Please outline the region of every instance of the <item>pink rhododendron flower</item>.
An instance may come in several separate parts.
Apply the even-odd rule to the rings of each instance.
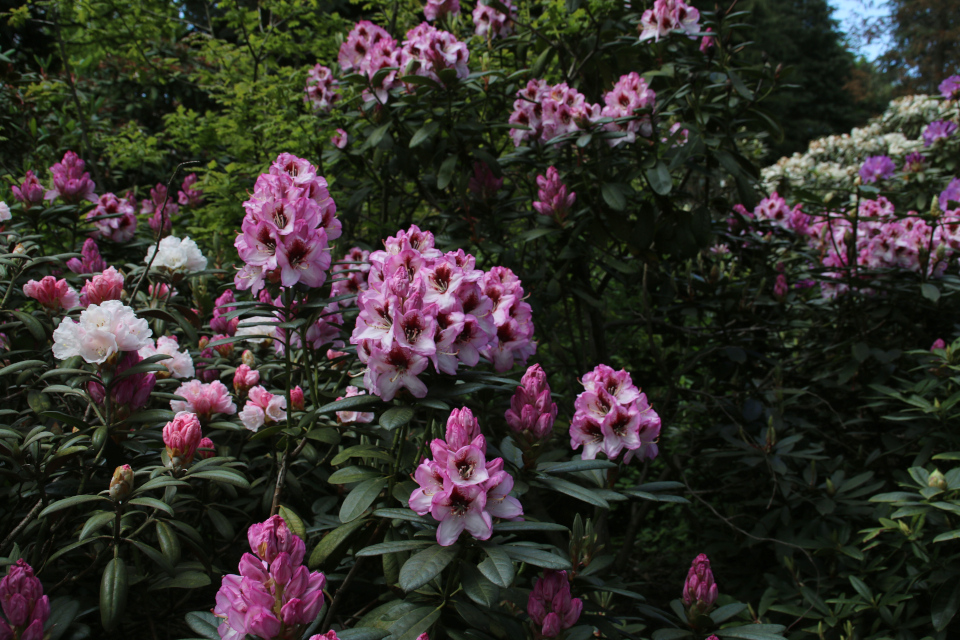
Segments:
[[[310,573],[303,564],[304,542],[290,531],[279,516],[273,516],[264,523],[252,526],[248,533],[248,539],[255,554],[244,553],[239,565],[240,575],[225,575],[216,597],[215,615],[223,619],[217,631],[224,640],[242,640],[250,635],[266,640],[300,638],[307,625],[317,619],[323,604],[323,589],[327,581],[321,572]],[[337,636],[331,633],[316,637],[331,640]]]
[[[335,133],[331,138],[331,143],[337,148],[342,150],[348,145],[349,137],[346,131],[340,128],[338,128]]]
[[[859,174],[863,183],[869,184],[892,177],[896,169],[894,162],[887,156],[881,155],[868,157],[859,170]]]
[[[249,389],[248,398],[244,407],[239,414],[241,421],[246,428],[255,432],[262,426],[276,423],[286,419],[286,398],[281,395],[273,395],[259,385]]]
[[[930,352],[935,352],[938,350],[942,350],[946,349],[946,342],[941,338],[936,339],[930,348]]]
[[[0,201],[0,222],[4,222],[8,220],[12,219],[12,214],[8,205],[4,202]]]
[[[240,320],[236,317],[228,319],[224,317],[237,308],[230,304],[236,301],[233,289],[228,289],[217,298],[214,303],[213,317],[210,322],[210,326],[213,331],[231,336],[235,335]]]
[[[305,406],[304,393],[299,385],[290,390],[290,400],[293,407],[298,410],[303,411]]]
[[[84,200],[88,200],[92,202],[97,202],[97,197],[95,193],[96,186],[90,178],[90,174],[84,171],[85,163],[72,151],[67,151],[61,161],[50,167],[53,177],[54,188],[46,192],[45,200],[53,200],[59,197],[69,203],[76,204]]]
[[[562,631],[571,627],[578,621],[582,611],[582,599],[572,597],[570,585],[566,571],[556,571],[547,569],[536,581],[528,599],[527,611],[535,627],[535,631],[539,637],[551,638],[558,636]]]
[[[132,309],[115,300],[107,300],[100,305],[90,304],[80,315],[79,323],[70,318],[64,318],[53,334],[53,353],[56,358],[63,360],[79,354],[88,363],[102,364],[115,353],[120,352],[136,351],[152,343],[152,331],[146,321],[137,317]]]
[[[690,610],[695,610],[701,614],[706,614],[714,605],[718,596],[718,590],[711,570],[709,558],[704,554],[700,554],[695,559],[690,568],[683,588],[682,599],[683,604]]]
[[[197,182],[198,178],[197,173],[190,173],[185,177],[181,187],[181,191],[178,192],[178,204],[181,206],[197,207],[202,203],[203,191],[192,187]]]
[[[546,175],[537,175],[536,182],[539,188],[538,193],[539,200],[533,203],[533,207],[538,214],[550,217],[559,224],[563,223],[576,201],[576,193],[569,191],[567,185],[562,182],[556,168],[552,166],[547,169]]]
[[[548,143],[556,138],[577,133],[601,117],[601,105],[587,103],[583,94],[563,83],[552,86],[542,80],[529,80],[526,87],[517,92],[513,106],[514,110],[509,119],[511,123],[526,126],[530,129],[512,129],[510,133],[516,147],[525,142],[535,142]]]
[[[102,274],[96,275],[85,283],[80,292],[80,301],[83,306],[87,306],[91,304],[100,304],[107,300],[121,300],[124,284],[124,276],[113,267],[109,267]]]
[[[260,375],[258,371],[251,369],[247,364],[241,364],[235,371],[233,381],[233,386],[236,393],[241,396],[254,386],[258,385],[260,379]]]
[[[76,307],[80,305],[80,299],[75,289],[68,284],[65,279],[58,280],[53,276],[46,276],[39,281],[30,280],[22,287],[25,295],[38,301],[49,313],[54,314]]]
[[[373,49],[376,44],[384,40],[393,40],[384,29],[368,21],[359,21],[353,28],[339,50],[338,62],[343,72],[350,72],[356,68],[360,68],[363,61]]]
[[[354,246],[342,259],[342,262],[351,262],[355,264],[334,263],[331,270],[335,275],[332,284],[331,297],[337,297],[349,294],[359,294],[359,292],[367,289],[367,275],[370,271],[369,252]],[[346,298],[338,301],[339,307],[348,307],[356,305],[356,298]]]
[[[660,417],[650,406],[645,395],[633,384],[629,373],[624,370],[616,371],[602,363],[583,377],[584,392],[579,395],[575,402],[575,413],[570,428],[571,446],[574,450],[583,445],[582,459],[595,459],[597,454],[603,452],[611,461],[625,451],[624,462],[628,463],[635,457],[650,459],[657,457],[658,449],[656,443],[660,430]]]
[[[186,411],[181,411],[176,414],[173,420],[167,423],[163,429],[163,439],[168,457],[174,466],[185,466],[191,463],[202,438],[201,426],[197,415]]]
[[[432,22],[446,15],[459,15],[461,9],[459,0],[427,0],[423,8],[424,14],[427,20]]]
[[[467,65],[469,58],[469,50],[466,44],[457,40],[453,34],[436,28],[425,22],[407,32],[400,53],[399,65],[406,75],[416,75],[430,78],[443,85],[439,72],[446,69],[454,69],[458,79],[465,79],[469,73]]]
[[[219,381],[204,383],[199,380],[191,380],[184,383],[174,391],[174,395],[182,396],[186,400],[171,400],[170,405],[172,410],[176,412],[188,412],[196,414],[202,422],[209,421],[212,415],[217,413],[231,415],[237,413],[237,408],[232,399],[226,386]]]
[[[716,37],[713,35],[704,35],[701,40],[700,44],[699,49],[703,54],[707,54],[713,49],[715,45],[715,41]],[[712,33],[713,31],[712,27],[708,27],[705,31],[705,33]]]
[[[484,0],[479,0],[472,14],[473,21],[475,26],[475,34],[483,38],[504,37],[513,34],[514,20],[517,15],[517,10],[510,0],[503,0],[502,4],[509,10],[509,15],[504,14],[494,7],[487,5]]]
[[[486,461],[486,442],[471,411],[465,408],[453,411],[448,419],[445,440],[437,439],[430,444],[433,460],[424,460],[413,475],[419,486],[410,496],[409,507],[421,515],[431,514],[440,524],[437,533],[437,542],[444,546],[452,545],[465,529],[476,539],[487,540],[492,533],[492,518],[517,519],[524,513],[518,499],[509,495],[513,487],[513,478],[503,470],[503,458]]]
[[[946,188],[940,194],[938,198],[938,204],[942,212],[950,212],[955,216],[960,216],[960,178],[953,178]],[[951,203],[953,203],[953,207],[950,207]]]
[[[44,199],[44,189],[40,182],[32,171],[28,170],[23,181],[20,186],[13,186],[12,191],[15,199],[24,204],[24,209],[27,210],[32,206],[38,205],[42,203]]]
[[[341,97],[337,89],[338,83],[329,68],[317,63],[308,73],[304,101],[312,106],[315,111],[325,113],[331,111],[334,105]]]
[[[311,636],[309,640],[340,640],[339,638],[334,630],[331,630],[324,634],[318,634]],[[430,640],[426,638],[427,634],[424,633],[416,639],[419,640]]]
[[[656,96],[654,91],[650,89],[645,79],[641,78],[638,73],[632,72],[621,77],[610,92],[604,95],[605,105],[601,112],[603,118],[624,118],[633,116],[635,118],[627,122],[611,122],[604,125],[604,129],[611,131],[617,131],[627,133],[624,137],[609,139],[608,144],[613,147],[625,142],[630,143],[635,142],[637,133],[644,137],[650,138],[653,132],[651,120],[649,115],[638,115],[636,111],[651,111],[655,108]]]
[[[497,178],[490,168],[485,162],[478,161],[474,163],[473,175],[468,179],[468,187],[469,191],[484,200],[492,199],[503,186],[503,178]]]
[[[539,365],[532,365],[526,371],[512,398],[510,407],[505,414],[506,422],[514,433],[522,434],[532,441],[547,439],[552,433],[553,426],[557,413],[557,405],[551,399],[551,392],[545,374]]]
[[[774,295],[780,300],[785,299],[789,289],[788,283],[785,274],[781,273],[777,275],[774,287]]]
[[[939,140],[951,138],[958,129],[958,124],[951,121],[941,121],[932,122],[928,124],[922,133],[922,137],[924,141],[924,146],[929,147]]]
[[[139,349],[139,353],[142,358],[146,358],[159,354],[171,356],[159,362],[167,369],[167,376],[161,372],[161,377],[171,377],[176,379],[191,378],[195,376],[195,367],[191,356],[188,350],[179,351],[179,344],[176,336],[163,336],[157,339],[156,344],[149,344]]]
[[[211,439],[207,437],[201,439],[196,452],[196,457],[203,459],[211,458],[216,456],[216,449],[215,445]]]
[[[41,640],[44,636],[44,626],[50,615],[49,597],[43,594],[43,588],[39,579],[35,577],[32,567],[24,559],[19,559],[9,567],[7,573],[0,582],[0,601],[6,620],[0,619],[0,638],[27,640]]]
[[[103,238],[120,243],[129,241],[134,237],[134,233],[137,223],[136,215],[133,207],[128,201],[119,199],[113,193],[107,193],[100,197],[95,208],[86,214],[86,220],[94,224],[94,231],[91,235],[95,238]]]
[[[326,180],[317,174],[313,164],[287,153],[279,155],[267,174],[262,174],[256,182],[253,195],[243,204],[246,212],[241,225],[241,231],[234,243],[245,265],[235,277],[235,284],[238,290],[251,289],[255,296],[263,287],[266,281],[280,282],[287,287],[300,283],[310,287],[322,287],[331,262],[328,243],[341,235],[341,223],[335,218],[336,206],[328,192]]]
[[[923,167],[926,162],[927,158],[918,152],[912,152],[905,157],[904,161],[903,172],[908,173],[917,172],[923,169]]]
[[[80,274],[96,273],[105,270],[107,266],[100,254],[96,241],[91,238],[87,238],[84,242],[81,251],[81,259],[73,258],[67,261],[66,265],[72,272]]]
[[[132,367],[138,365],[142,360],[137,352],[124,352],[122,357],[118,361],[113,370],[116,382],[111,386],[111,400],[115,419],[122,419],[147,405],[150,399],[150,395],[156,384],[156,374],[152,372],[126,375],[121,378],[117,378]],[[87,383],[87,390],[94,402],[101,406],[105,404],[106,395],[103,387],[99,382],[91,381]]]
[[[374,419],[374,412],[338,411],[336,414],[338,422],[342,424],[359,423],[371,423]],[[366,391],[361,390],[353,386],[347,386],[345,396],[338,397],[337,400],[366,394]]]
[[[169,232],[172,227],[172,220],[179,210],[179,206],[172,198],[168,198],[167,187],[159,183],[150,190],[150,199],[142,199],[140,213],[151,216],[147,223],[156,235],[160,230],[162,221],[163,232]]]
[[[943,98],[949,100],[957,98],[960,94],[960,75],[953,75],[943,80],[939,85],[938,88]]]
[[[640,42],[652,38],[657,42],[661,37],[665,37],[675,30],[682,30],[690,39],[695,39],[699,29],[699,12],[696,8],[688,6],[683,0],[655,0],[653,8],[645,11],[641,18],[641,27]]]

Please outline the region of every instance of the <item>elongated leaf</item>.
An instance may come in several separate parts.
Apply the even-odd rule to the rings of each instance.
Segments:
[[[42,518],[45,516],[60,510],[88,502],[97,501],[111,502],[107,497],[96,495],[79,495],[59,500],[49,505],[41,511],[38,517]]]
[[[401,569],[398,584],[406,592],[413,591],[423,586],[442,572],[456,556],[458,549],[457,545],[446,547],[434,545],[410,557]]]
[[[307,539],[306,528],[302,520],[293,510],[288,507],[281,505],[279,508],[279,514],[292,532],[302,539]]]
[[[933,599],[932,608],[932,620],[935,630],[940,631],[945,630],[955,616],[960,606],[960,580],[955,578],[949,580],[939,587]]]
[[[125,609],[128,589],[127,582],[127,572],[124,560],[120,556],[110,560],[102,574],[100,594],[100,605],[101,621],[104,629],[110,632],[115,629]]]
[[[426,540],[400,540],[398,541],[386,542],[369,546],[357,552],[356,556],[375,556],[392,553],[415,550],[421,549],[433,543]]]
[[[737,615],[746,609],[748,605],[741,603],[733,603],[718,608],[709,614],[710,619],[716,624],[719,624]]]
[[[540,482],[555,490],[587,503],[604,508],[609,508],[609,503],[594,491],[568,481],[558,478],[541,478]]]
[[[421,607],[407,613],[401,617],[388,628],[390,632],[390,640],[414,640],[422,634],[427,632],[434,623],[439,619],[442,607],[433,608],[431,607]]]
[[[492,582],[498,586],[504,588],[509,588],[513,581],[515,576],[515,567],[512,560],[503,547],[491,544],[484,544],[483,549],[488,557],[478,565],[478,569]]]
[[[115,520],[116,514],[112,512],[101,512],[93,515],[87,520],[80,532],[79,539],[82,541],[102,527]]]
[[[374,458],[392,462],[394,457],[382,448],[378,446],[370,444],[360,444],[348,448],[340,452],[331,460],[330,464],[336,466],[351,458],[357,457],[362,458]]]
[[[322,566],[327,569],[327,562],[338,557],[347,547],[355,533],[367,523],[368,519],[358,519],[343,525],[326,534],[312,551],[308,561],[309,568],[314,569]]]
[[[414,416],[414,411],[412,407],[395,407],[386,411],[381,417],[379,423],[381,427],[390,430],[403,426],[410,422]]]
[[[461,584],[467,596],[476,603],[484,607],[492,608],[497,602],[499,595],[499,588],[486,578],[478,568],[470,564],[464,562],[460,564],[461,574]]]
[[[11,364],[0,369],[0,376],[2,376],[21,371],[26,369],[42,367],[46,367],[46,362],[41,360],[25,360]]]
[[[659,161],[655,166],[646,171],[646,176],[652,189],[659,195],[668,195],[672,189],[672,179],[669,170],[663,161]]]
[[[249,488],[249,482],[242,476],[238,472],[222,468],[216,469],[202,470],[188,475],[187,477],[213,480],[245,489]]]
[[[433,137],[439,128],[440,124],[439,122],[434,121],[426,124],[417,131],[412,137],[409,144],[409,148],[414,148]]]
[[[506,552],[513,560],[548,569],[563,570],[568,570],[572,567],[567,559],[551,553],[537,549],[512,545],[504,545],[503,548]]]
[[[560,524],[529,521],[521,521],[513,522],[507,521],[494,524],[493,531],[499,533],[529,531],[568,531],[567,527]]]
[[[174,511],[171,506],[160,500],[153,498],[143,496],[129,500],[129,504],[162,510],[172,516],[174,515]]]
[[[327,404],[317,409],[317,414],[320,415],[332,413],[338,411],[345,411],[377,404],[382,404],[382,400],[378,396],[372,395],[360,395],[356,396],[348,397]]]
[[[376,500],[383,488],[388,483],[388,478],[382,477],[378,478],[374,478],[362,482],[353,489],[344,501],[339,514],[341,522],[347,523],[359,518],[373,503]]]
[[[22,322],[24,326],[38,343],[42,344],[46,342],[46,333],[42,324],[34,316],[22,311],[15,310],[11,312],[18,320]]]
[[[205,573],[197,571],[187,571],[174,577],[162,579],[151,586],[149,590],[157,590],[173,588],[195,589],[209,585],[211,582],[210,577]]]
[[[437,188],[442,190],[446,188],[450,183],[452,179],[457,162],[457,156],[451,154],[441,165],[437,177]]]
[[[328,479],[329,484],[349,484],[381,476],[381,472],[373,468],[355,466],[351,466],[335,471]]]
[[[187,613],[185,617],[186,622],[190,629],[202,637],[209,640],[220,640],[220,635],[218,631],[218,627],[221,620],[209,612],[203,611]]]
[[[604,183],[601,187],[601,193],[604,200],[614,211],[624,211],[626,207],[626,198],[619,185],[611,183]]]
[[[564,473],[581,471],[599,469],[607,469],[616,467],[616,464],[608,460],[572,460],[574,461],[543,463],[539,464],[537,470],[544,473]]]
[[[161,551],[167,559],[171,566],[176,566],[180,560],[181,548],[179,537],[170,525],[162,521],[157,521],[156,526],[156,531]]]

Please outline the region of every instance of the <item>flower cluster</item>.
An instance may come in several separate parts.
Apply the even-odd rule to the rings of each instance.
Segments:
[[[173,420],[164,425],[162,435],[170,465],[175,469],[187,466],[191,463],[202,440],[202,432],[199,420],[195,414],[185,411],[181,411],[176,414]]]
[[[559,173],[555,167],[551,166],[547,170],[546,175],[538,175],[536,179],[539,200],[533,203],[533,207],[539,214],[553,218],[558,224],[562,224],[576,201],[576,193],[569,190],[566,184],[561,181]]]
[[[239,396],[246,394],[248,390],[258,385],[260,379],[260,375],[258,371],[253,369],[246,364],[242,364],[234,371],[233,385],[235,393]]]
[[[363,92],[363,99],[368,102],[376,99],[383,104],[389,99],[389,91],[398,86],[396,69],[376,77],[381,69],[394,69],[401,68],[400,53],[396,42],[384,29],[366,20],[356,23],[339,50],[338,61],[342,71],[347,72],[353,71],[366,75],[372,86]],[[377,85],[372,84],[375,78],[379,79]]]
[[[115,353],[137,351],[151,343],[152,332],[146,320],[141,319],[136,316],[133,309],[116,300],[109,300],[100,305],[92,304],[81,312],[79,322],[65,317],[53,333],[53,353],[56,358],[62,360],[79,355],[88,363],[102,364]]]
[[[605,118],[625,118],[635,116],[638,110],[653,110],[656,100],[656,94],[648,85],[645,79],[641,78],[635,71],[621,77],[610,92],[604,95],[605,104],[600,115]],[[635,141],[638,131],[642,137],[652,137],[653,127],[649,114],[638,117],[634,117],[626,122],[610,122],[604,125],[605,130],[623,132],[625,136],[611,139],[607,142],[612,146],[616,146],[624,142],[631,143]]]
[[[331,297],[337,297],[352,294],[358,295],[362,291],[367,290],[367,275],[370,271],[369,252],[358,247],[354,247],[348,251],[341,261],[333,265],[331,271],[335,274],[342,274],[341,277],[333,279],[331,289]],[[356,306],[357,298],[345,298],[338,301],[339,307],[349,307]]]
[[[622,461],[627,464],[635,457],[641,460],[656,458],[658,451],[656,440],[660,434],[661,421],[659,416],[651,407],[644,393],[632,383],[630,374],[626,370],[615,371],[609,366],[602,364],[583,377],[584,391],[575,400],[575,412],[569,431],[573,450],[583,446],[582,459],[595,459],[597,454],[602,452],[612,461],[623,451],[627,451]]]
[[[552,86],[543,80],[535,79],[529,81],[525,88],[517,92],[517,98],[513,103],[514,110],[509,119],[510,123],[529,127],[529,129],[512,129],[510,133],[516,147],[525,142],[549,142],[555,138],[575,133],[599,118],[602,110],[600,105],[588,103],[580,92],[564,83]]]
[[[546,379],[546,375],[539,365],[532,365],[525,373],[511,400],[511,405],[505,414],[506,421],[513,432],[524,435],[527,440],[533,442],[544,440],[552,434],[553,426],[557,413],[557,406],[551,399],[551,391]]]
[[[504,14],[499,10],[489,5],[483,0],[479,0],[472,14],[475,27],[475,34],[483,38],[504,37],[513,34],[514,21],[517,16],[517,10],[510,0],[502,0],[501,4],[508,10],[510,14]]]
[[[248,540],[253,554],[245,553],[239,562],[239,575],[230,574],[224,577],[216,598],[215,615],[223,619],[218,629],[222,640],[244,640],[248,635],[267,640],[300,638],[306,626],[316,619],[323,604],[323,589],[327,581],[322,573],[309,571],[303,564],[305,549],[304,541],[290,531],[280,516],[273,516],[263,523],[252,525],[248,531]]]
[[[647,10],[642,14],[640,28],[640,42],[653,38],[657,43],[661,37],[665,37],[675,30],[679,30],[692,39],[696,39],[700,29],[699,22],[700,17],[699,12],[696,8],[688,6],[683,0],[655,0],[653,8]]]
[[[960,217],[960,178],[953,178],[946,188],[942,191],[938,198],[938,204],[941,211],[952,217]],[[954,207],[950,207],[951,203],[953,203]]]
[[[958,128],[957,124],[951,121],[940,120],[932,122],[923,130],[922,135],[925,147],[930,147],[939,140],[946,139],[952,137]]]
[[[315,111],[326,113],[330,111],[341,96],[336,88],[338,84],[329,68],[317,63],[308,73],[304,101],[312,106]]]
[[[423,9],[426,19],[431,22],[446,15],[459,15],[461,9],[459,0],[427,0]]]
[[[197,182],[198,178],[196,173],[191,173],[185,177],[181,187],[181,191],[178,192],[178,205],[185,206],[195,207],[200,205],[202,200],[203,194],[202,190],[196,189],[192,186]]]
[[[692,618],[694,613],[705,614],[712,608],[718,598],[718,589],[715,583],[708,557],[704,554],[700,554],[694,560],[690,568],[683,588],[682,601]]]
[[[885,155],[867,157],[859,171],[859,174],[863,183],[868,184],[874,183],[880,180],[886,180],[892,177],[896,170],[896,166],[891,158]]]
[[[461,251],[444,254],[434,248],[433,235],[413,226],[386,240],[385,249],[370,254],[369,289],[360,293],[357,301],[361,310],[350,342],[358,345],[358,357],[367,367],[364,382],[367,389],[388,401],[403,387],[416,397],[425,397],[427,387],[418,377],[431,362],[436,371],[454,375],[460,363],[475,367],[481,355],[492,362],[497,371],[508,371],[517,359],[522,362],[535,352],[530,306],[523,299],[524,293],[519,279],[507,268],[497,267],[486,273],[475,268],[474,257]]]
[[[907,173],[917,172],[922,170],[926,162],[927,158],[919,152],[911,152],[905,156],[904,160],[903,171]]]
[[[528,599],[527,613],[536,627],[535,632],[538,637],[551,638],[559,636],[563,630],[571,628],[578,620],[582,611],[583,604],[581,599],[572,597],[569,579],[566,571],[547,570],[536,581]]]
[[[139,349],[139,354],[143,359],[156,355],[166,355],[170,357],[159,362],[166,368],[167,372],[161,372],[161,377],[171,377],[177,379],[185,379],[195,377],[195,368],[192,358],[188,350],[179,351],[179,344],[176,336],[162,336],[157,339],[155,344],[151,341],[146,345]]]
[[[22,559],[18,560],[10,566],[6,574],[0,582],[0,601],[6,620],[0,619],[0,638],[26,640],[42,640],[44,636],[44,626],[51,613],[48,596],[43,594],[43,587],[39,579],[34,574],[33,568]]]
[[[488,540],[492,534],[492,517],[518,519],[524,512],[517,499],[509,495],[514,483],[512,476],[504,470],[502,457],[486,461],[486,442],[478,423],[468,408],[452,410],[447,422],[445,440],[436,439],[429,445],[434,459],[421,462],[413,477],[420,486],[410,495],[409,507],[420,515],[431,514],[440,524],[437,531],[437,542],[443,546],[453,545],[465,528],[475,539]]]
[[[328,242],[341,236],[341,224],[335,216],[336,206],[328,191],[326,181],[308,161],[284,153],[279,155],[267,174],[259,175],[252,195],[243,205],[246,211],[239,234],[234,243],[245,266],[236,274],[234,282],[238,290],[251,289],[254,295],[264,287],[265,281],[280,282],[286,287],[300,284],[315,288],[323,285],[331,262]]]
[[[13,186],[12,191],[15,199],[22,203],[25,209],[29,209],[32,206],[38,205],[43,202],[45,193],[42,185],[32,170],[28,170],[23,181],[20,186]]]
[[[107,193],[100,197],[95,208],[86,214],[86,219],[94,225],[94,230],[92,234],[94,238],[103,238],[120,243],[127,242],[133,239],[137,221],[135,210],[131,203],[126,200],[120,199],[112,193]]]
[[[68,284],[65,279],[58,280],[53,276],[45,276],[40,281],[30,280],[22,287],[25,295],[38,301],[49,313],[54,314],[76,307],[80,305],[80,298],[75,289]]]
[[[100,304],[108,300],[121,300],[124,284],[124,276],[111,266],[99,274],[86,281],[80,292],[80,303],[85,307],[91,304]]]
[[[174,236],[168,236],[159,241],[159,248],[155,245],[150,246],[144,259],[144,263],[151,264],[151,268],[173,275],[181,275],[201,271],[207,267],[207,259],[203,255],[195,241],[188,237],[181,239]]]
[[[151,216],[147,223],[156,235],[161,229],[161,222],[163,232],[169,232],[172,227],[172,220],[179,210],[179,205],[172,198],[168,198],[167,187],[159,183],[150,190],[150,199],[142,199],[140,213]]]
[[[59,197],[69,203],[76,204],[84,200],[97,202],[97,197],[95,193],[96,186],[88,173],[84,171],[85,163],[72,151],[67,151],[60,163],[56,163],[49,169],[53,175],[54,188],[46,192],[45,200],[53,200]]]
[[[124,353],[119,359],[113,371],[114,375],[114,381],[110,388],[110,399],[116,418],[122,418],[148,405],[151,393],[156,385],[157,375],[152,372],[137,373],[120,376],[129,369],[139,364],[143,360],[137,352],[130,351]],[[87,390],[94,402],[102,406],[106,399],[106,393],[102,384],[96,381],[90,381],[87,385]]]
[[[238,415],[245,428],[255,432],[262,426],[276,423],[286,419],[287,402],[285,395],[273,395],[260,385],[248,389],[248,398],[244,407]],[[236,389],[237,379],[235,375],[234,384]]]
[[[938,89],[944,99],[951,100],[960,97],[960,75],[953,75],[943,80],[939,85]]]
[[[427,23],[422,23],[407,33],[400,52],[400,67],[406,75],[415,75],[430,78],[439,83],[444,84],[444,80],[440,77],[441,72],[448,69],[454,70],[457,79],[465,79],[469,73],[467,64],[469,60],[469,50],[466,44],[457,40],[455,36],[449,32],[437,29]]]
[[[487,163],[480,161],[475,161],[473,169],[473,175],[469,178],[467,187],[469,191],[483,200],[491,200],[503,186],[504,181],[503,178],[497,178]]]
[[[72,258],[66,262],[67,268],[74,273],[85,274],[100,272],[104,270],[107,266],[100,254],[96,241],[91,238],[87,238],[84,242],[81,251],[81,258]]]
[[[338,411],[336,414],[338,422],[342,424],[361,423],[371,423],[374,419],[374,412]],[[347,386],[345,396],[338,397],[337,400],[362,395],[366,395],[366,392],[359,389],[353,386]]]

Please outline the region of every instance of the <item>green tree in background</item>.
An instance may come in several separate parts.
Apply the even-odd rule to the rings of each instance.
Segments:
[[[883,64],[895,85],[899,94],[926,93],[935,93],[938,84],[945,78],[960,71],[960,0],[889,0],[890,12],[887,28],[890,35],[891,47],[882,58]]]

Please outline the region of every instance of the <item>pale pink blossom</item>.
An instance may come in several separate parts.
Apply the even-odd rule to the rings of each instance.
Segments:
[[[258,385],[249,389],[248,398],[244,407],[238,414],[245,428],[255,432],[262,426],[276,423],[286,419],[286,398],[282,395],[275,395],[268,392],[263,387]]]
[[[133,238],[137,223],[135,211],[132,205],[126,200],[119,199],[112,193],[107,193],[100,197],[95,208],[86,214],[86,220],[94,225],[94,231],[91,235],[95,238],[104,238],[119,243],[129,242]]]
[[[339,127],[331,138],[331,143],[337,148],[342,150],[347,146],[349,139],[347,132]]]
[[[338,422],[342,424],[359,423],[371,423],[374,419],[374,412],[349,411],[340,411],[336,412]],[[337,400],[362,395],[366,395],[366,391],[361,390],[354,386],[347,386],[345,396],[338,397]]]
[[[472,16],[475,27],[475,34],[483,38],[504,37],[511,35],[514,29],[514,20],[517,15],[517,10],[510,0],[503,0],[502,4],[510,11],[508,15],[504,14],[497,9],[486,4],[484,0],[478,0],[476,7],[473,11]]]
[[[107,300],[100,305],[90,304],[80,315],[79,323],[70,318],[64,318],[53,334],[54,341],[53,353],[56,358],[62,360],[79,354],[86,362],[101,364],[116,352],[135,351],[152,344],[152,331],[146,321],[137,317],[132,309],[115,300]]]
[[[199,380],[191,380],[184,383],[174,391],[174,395],[182,396],[186,400],[170,400],[171,410],[178,412],[186,411],[196,414],[200,420],[204,422],[209,421],[212,415],[217,413],[231,415],[237,413],[237,407],[231,398],[227,387],[218,380],[208,383],[204,383]]]
[[[195,367],[191,356],[188,350],[179,351],[179,344],[176,336],[162,336],[157,339],[156,344],[149,344],[139,349],[140,356],[146,358],[156,355],[167,355],[171,357],[160,361],[167,370],[168,376],[177,379],[192,378],[195,374]]]
[[[120,300],[123,292],[124,276],[113,267],[109,267],[100,274],[95,276],[86,282],[80,292],[80,301],[83,306],[87,306],[91,304],[100,304],[107,300]]]
[[[259,384],[260,376],[259,372],[245,364],[241,364],[235,371],[233,381],[233,386],[236,393],[241,396],[247,392],[251,388]]]
[[[46,276],[39,281],[30,280],[22,287],[25,295],[36,300],[50,313],[55,314],[76,307],[80,305],[80,299],[75,289],[68,284],[65,279],[58,280],[53,276]]]
[[[695,39],[699,29],[699,12],[696,8],[688,6],[683,0],[655,0],[653,8],[645,11],[641,18],[641,31],[640,38],[641,42],[651,38],[658,42],[661,37],[667,37],[672,31],[677,30],[683,31],[688,38]]]
[[[185,411],[181,411],[176,414],[173,420],[167,423],[163,429],[163,440],[166,447],[166,451],[172,465],[176,467],[189,465],[192,461],[202,438],[202,432],[199,420],[195,414]]]

